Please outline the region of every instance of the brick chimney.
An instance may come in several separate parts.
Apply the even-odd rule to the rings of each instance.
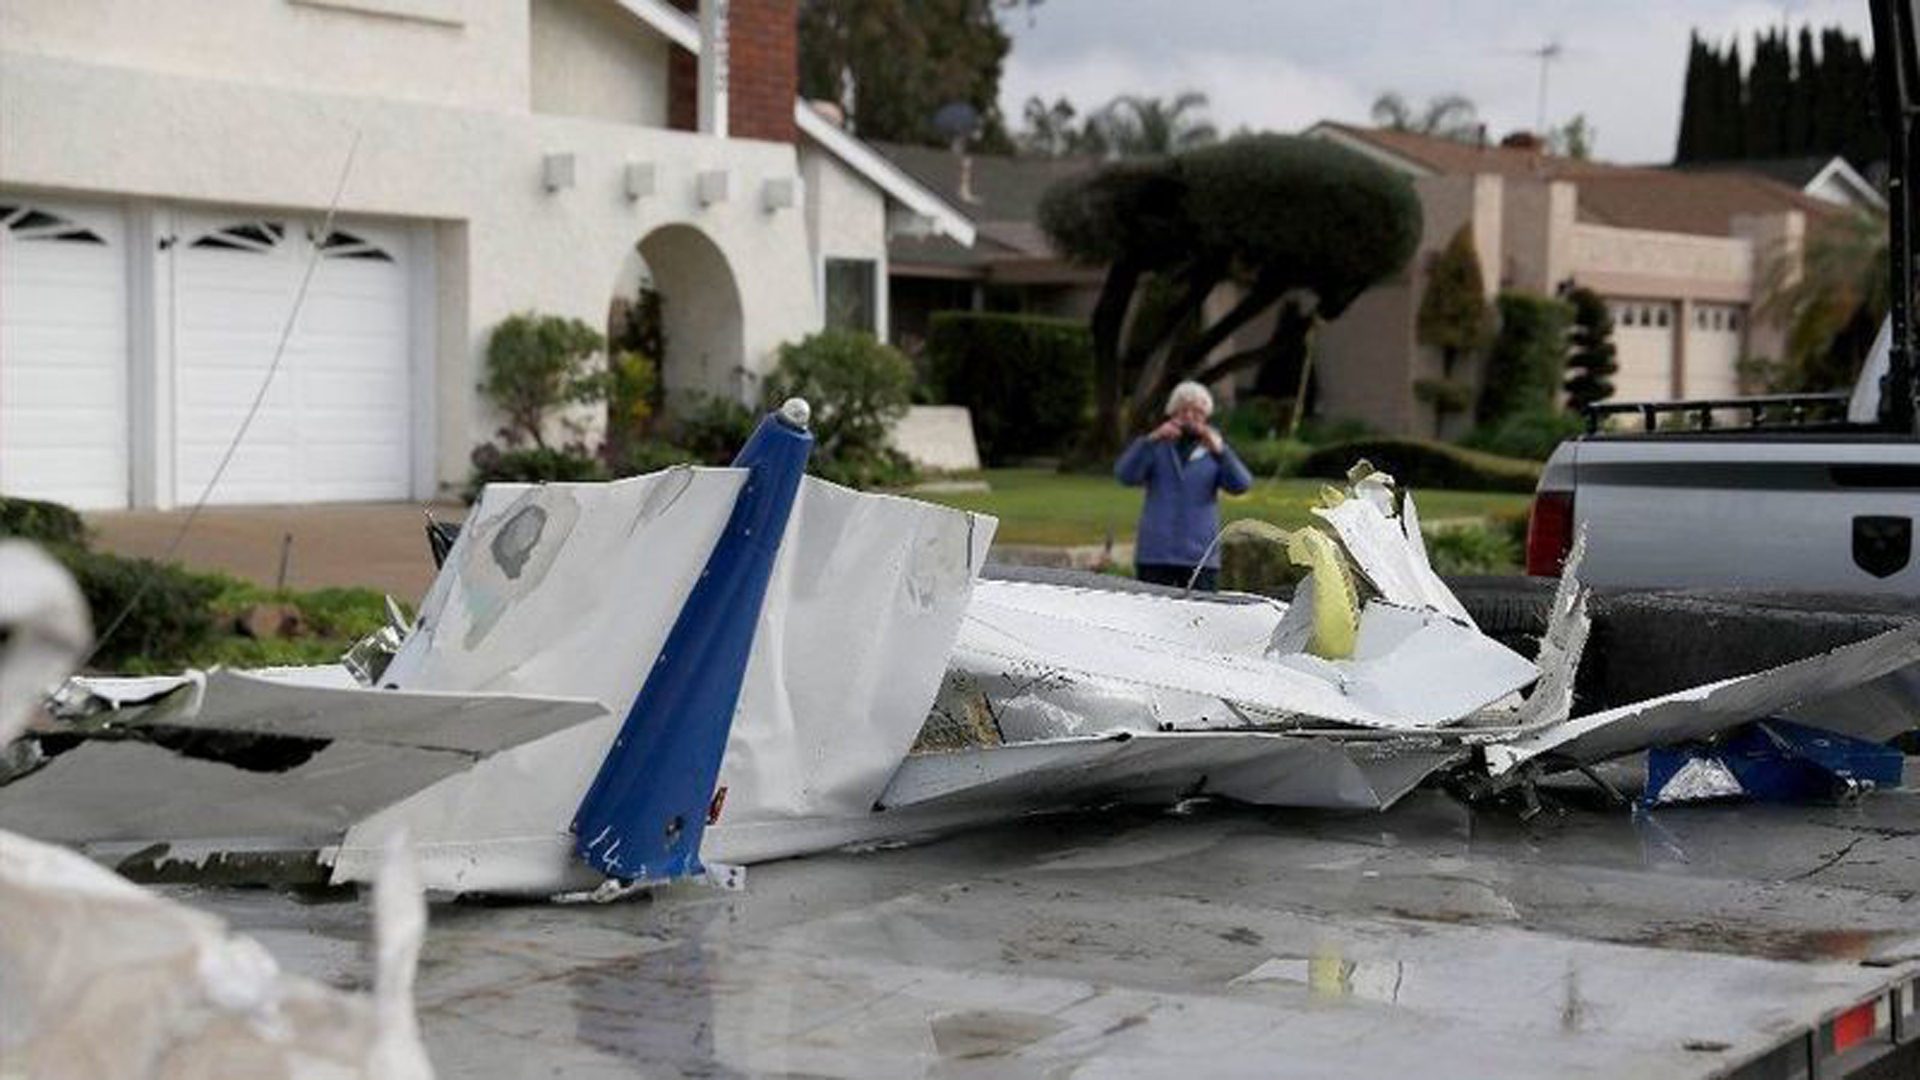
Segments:
[[[791,142],[797,138],[792,114],[797,94],[797,0],[730,0],[728,6],[728,136],[738,138]],[[668,122],[671,128],[690,131],[698,128],[698,61],[692,53],[675,45],[669,55]],[[697,14],[697,0],[673,0],[675,6],[690,14]]]

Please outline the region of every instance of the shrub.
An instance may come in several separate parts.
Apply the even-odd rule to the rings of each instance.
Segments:
[[[1477,427],[1463,440],[1463,446],[1503,456],[1539,461],[1546,460],[1560,442],[1585,432],[1585,422],[1580,416],[1560,411],[1534,409],[1515,413],[1497,422]]]
[[[730,463],[754,431],[760,419],[756,411],[733,399],[711,395],[698,395],[673,426],[673,442],[687,451],[696,461],[711,465],[724,465]]]
[[[1315,447],[1373,438],[1379,433],[1366,422],[1357,418],[1305,418],[1293,436],[1300,441]]]
[[[534,447],[502,449],[492,444],[483,444],[475,449],[471,458],[473,469],[467,494],[468,502],[477,500],[483,488],[490,483],[534,483],[605,480],[609,477],[604,465],[577,443],[560,448]]]
[[[912,484],[918,475],[912,462],[899,452],[890,448],[884,448],[878,452],[813,458],[809,470],[822,479],[856,489],[899,488]]]
[[[608,369],[608,417],[607,440],[609,445],[623,447],[644,440],[655,412],[660,392],[657,364],[651,358],[639,352],[621,351],[610,359]]]
[[[1565,366],[1568,330],[1573,314],[1572,306],[1562,301],[1520,292],[1504,292],[1497,298],[1500,326],[1489,353],[1476,416],[1481,424],[1496,422],[1518,412],[1557,407]]]
[[[226,588],[226,578],[187,571],[178,566],[84,550],[74,545],[58,545],[51,549],[75,579],[92,612],[96,633],[104,633],[124,609],[128,614],[104,641],[91,663],[97,668],[110,669],[137,657],[184,657],[209,640],[215,621],[213,602]]]
[[[1509,530],[1487,525],[1468,525],[1443,528],[1427,533],[1425,538],[1430,560],[1436,572],[1443,575],[1486,575],[1519,573],[1524,561],[1524,547]]]
[[[928,348],[935,393],[939,401],[969,407],[982,460],[994,465],[1025,457],[1058,455],[1069,449],[1084,427],[1092,402],[1093,354],[1090,334],[1083,322],[1026,315],[942,311],[932,316]]]
[[[1258,440],[1278,438],[1291,420],[1291,401],[1267,396],[1254,395],[1241,398],[1213,419],[1214,424],[1227,439],[1237,444]]]
[[[1233,449],[1256,478],[1275,478],[1293,475],[1301,462],[1315,450],[1312,446],[1300,440],[1280,439],[1256,439],[1233,444]]]
[[[622,447],[616,452],[609,446],[606,463],[608,474],[614,478],[641,475],[678,465],[699,462],[698,456],[684,447],[660,440],[641,440]]]
[[[782,347],[779,362],[765,384],[765,400],[769,409],[794,396],[805,398],[812,407],[811,429],[815,440],[810,472],[853,487],[894,486],[911,482],[914,474],[911,462],[888,446],[888,433],[909,407],[913,376],[912,364],[903,354],[863,332],[831,329]]]
[[[63,544],[84,547],[87,541],[85,524],[79,514],[70,508],[58,503],[20,498],[0,497],[0,537],[13,537],[49,545]]]
[[[1364,458],[1408,488],[1533,492],[1542,470],[1537,462],[1499,456],[1430,441],[1409,439],[1377,438],[1325,446],[1300,462],[1297,475],[1341,479],[1356,462]]]
[[[591,362],[605,344],[600,334],[579,320],[528,312],[507,317],[494,330],[488,344],[485,377],[479,388],[509,421],[502,434],[511,445],[530,440],[538,448],[546,448],[544,426],[550,412],[568,405],[593,403],[607,396],[608,375]]]

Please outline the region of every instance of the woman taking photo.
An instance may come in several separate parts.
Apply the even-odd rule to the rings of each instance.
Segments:
[[[1136,575],[1142,582],[1186,588],[1191,580],[1196,589],[1211,591],[1217,588],[1219,555],[1211,546],[1220,526],[1217,492],[1243,493],[1251,487],[1252,475],[1208,421],[1214,405],[1211,393],[1202,385],[1188,380],[1173,388],[1166,405],[1167,420],[1131,443],[1116,464],[1115,475],[1124,485],[1147,488],[1136,537]]]

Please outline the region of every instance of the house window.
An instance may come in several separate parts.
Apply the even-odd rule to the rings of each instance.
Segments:
[[[1740,313],[1738,309],[1733,309],[1728,312],[1727,319],[1727,330],[1737,332],[1740,328]]]
[[[873,260],[827,258],[825,262],[825,304],[824,321],[827,328],[858,330],[871,333],[876,332],[877,263]]]
[[[45,240],[77,243],[100,244],[106,243],[98,235],[74,222],[44,211],[23,206],[0,205],[0,225],[20,239]]]
[[[1655,309],[1657,325],[1662,328],[1668,327],[1670,319],[1670,310],[1666,305],[1661,305]]]

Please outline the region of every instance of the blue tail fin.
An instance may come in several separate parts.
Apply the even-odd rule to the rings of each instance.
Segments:
[[[726,525],[573,821],[576,853],[607,877],[628,881],[663,881],[702,872],[698,853],[771,574],[813,442],[803,427],[769,414],[732,463],[750,471]]]

